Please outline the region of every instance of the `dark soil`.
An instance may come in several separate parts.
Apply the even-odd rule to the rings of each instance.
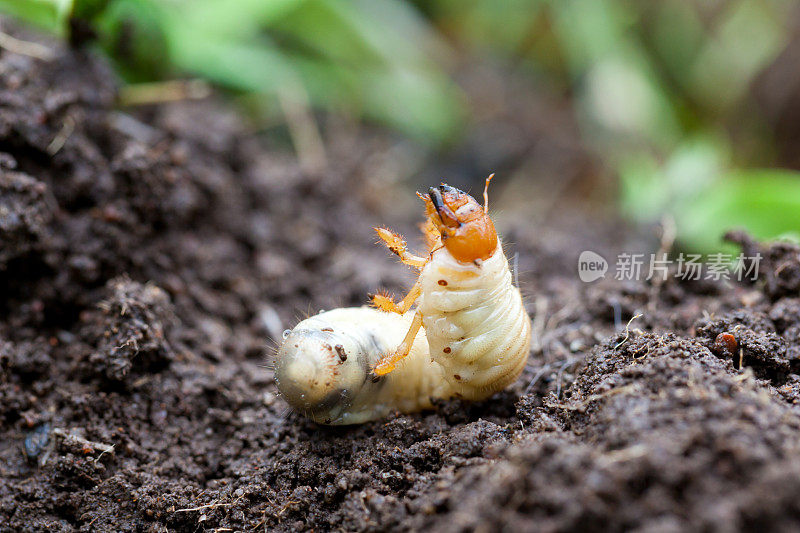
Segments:
[[[566,202],[536,220],[509,201],[497,222],[518,257],[518,273],[534,320],[535,338],[530,364],[514,387],[483,403],[441,402],[433,412],[400,416],[351,428],[322,428],[289,411],[278,396],[267,363],[268,344],[306,311],[364,303],[366,294],[384,285],[400,292],[411,275],[374,244],[371,226],[382,223],[409,232],[420,215],[410,190],[387,177],[400,143],[384,135],[350,134],[346,128],[327,129],[328,166],[317,172],[302,171],[289,152],[260,140],[229,110],[213,101],[171,104],[132,112],[115,108],[115,78],[97,58],[55,47],[57,58],[48,62],[4,51],[0,59],[0,531],[467,530],[678,531],[797,530],[800,523],[800,249],[787,244],[761,246],[740,233],[729,236],[747,252],[762,251],[762,279],[751,286],[722,282],[580,282],[575,271],[578,253],[588,248],[606,254],[637,246],[653,252],[658,242],[621,241],[624,230]]]

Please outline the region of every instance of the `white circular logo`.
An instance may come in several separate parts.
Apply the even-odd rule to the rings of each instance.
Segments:
[[[608,269],[608,262],[600,255],[592,251],[587,250],[581,253],[578,260],[578,270],[579,278],[584,282],[592,282],[604,277]]]

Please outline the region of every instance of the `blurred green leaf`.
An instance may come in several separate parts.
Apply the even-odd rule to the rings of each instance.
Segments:
[[[73,5],[73,0],[0,0],[0,10],[25,21],[57,34],[63,36],[66,30],[66,22],[71,12]]]
[[[657,4],[654,15],[652,39],[655,47],[654,51],[664,63],[670,76],[684,86],[688,86],[691,69],[688,67],[693,64],[703,44],[706,36],[702,21],[691,3],[684,0],[666,0]]]
[[[294,93],[296,104],[346,110],[389,125],[426,142],[442,143],[454,136],[463,117],[461,95],[442,69],[447,55],[446,46],[423,18],[401,0],[168,0],[76,0],[75,16],[85,16],[99,34],[99,44],[115,63],[119,71],[127,81],[144,82],[186,75],[202,76],[226,88],[275,100]],[[0,0],[0,7],[30,22],[63,30],[72,5],[70,0]],[[267,104],[264,109],[281,109]]]
[[[651,146],[664,149],[674,144],[680,137],[680,125],[673,102],[658,73],[654,68],[640,39],[631,29],[636,21],[636,10],[629,9],[625,3],[618,0],[580,0],[564,2],[554,0],[549,3],[557,29],[557,34],[579,96],[577,104],[581,111],[587,138],[614,157],[619,153]]]
[[[692,94],[711,110],[718,110],[729,106],[742,95],[755,75],[781,50],[787,39],[780,3],[762,0],[740,0],[730,3],[716,26],[706,40],[705,46],[690,69]]]
[[[523,50],[526,44],[541,37],[535,23],[539,20],[546,2],[542,0],[505,0],[501,2],[494,0],[437,0],[432,2],[427,0],[420,0],[415,3],[421,8],[429,11],[446,33],[458,36],[469,45],[501,52],[505,54],[515,54]]]
[[[786,234],[800,234],[800,173],[774,169],[760,169],[744,171],[734,171],[678,208],[675,213],[677,226],[682,240],[688,247],[702,251],[719,249],[721,235],[727,230],[733,228],[744,228],[758,239],[773,239]]]
[[[580,98],[578,104],[584,120],[585,131],[596,144],[613,156],[617,153],[650,148],[665,149],[674,145],[682,135],[676,114],[669,96],[645,62],[634,52],[629,53],[622,46],[619,54],[598,59],[584,75],[579,90]]]
[[[274,23],[282,17],[293,11],[304,9],[312,3],[308,0],[238,0],[234,3],[229,1],[213,0],[192,0],[188,4],[163,5],[175,15],[179,16],[179,20],[171,20],[170,23],[178,23],[183,26],[201,32],[197,37],[207,34],[243,41],[259,34],[263,28]]]
[[[166,41],[163,29],[163,12],[157,3],[147,0],[111,0],[105,10],[100,11],[93,20],[95,28],[99,34],[99,44],[111,59],[122,76],[129,82],[147,82],[168,77],[171,73],[171,64],[166,52]]]
[[[630,217],[640,221],[651,222],[657,221],[663,213],[675,213],[680,205],[685,204],[714,185],[725,170],[725,164],[729,157],[727,145],[718,137],[710,135],[698,135],[681,142],[667,160],[662,162],[652,155],[644,152],[635,153],[622,160],[619,166],[622,208],[624,213]]]
[[[575,0],[571,1],[551,0],[547,3],[551,9],[562,49],[574,78],[579,78],[600,59],[618,55],[626,45],[626,25],[630,17],[630,10],[626,10],[622,4],[613,0]]]

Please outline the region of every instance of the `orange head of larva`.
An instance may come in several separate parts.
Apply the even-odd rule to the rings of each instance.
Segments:
[[[497,235],[492,221],[488,215],[486,205],[482,206],[470,195],[458,189],[442,183],[439,187],[431,187],[428,192],[428,196],[423,198],[426,204],[426,214],[429,220],[439,232],[444,246],[456,260],[465,263],[488,259],[494,252],[497,246]]]

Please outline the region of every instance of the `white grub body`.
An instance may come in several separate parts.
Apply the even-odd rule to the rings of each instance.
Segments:
[[[321,313],[302,321],[287,335],[278,351],[275,368],[275,378],[281,394],[292,407],[318,423],[336,425],[355,424],[384,417],[394,411],[411,412],[431,407],[431,399],[449,395],[449,389],[440,366],[431,362],[425,335],[418,335],[407,358],[399,363],[395,371],[374,381],[372,370],[378,359],[398,346],[409,328],[414,312],[403,315],[391,314],[367,307],[353,308],[341,308]]]
[[[360,423],[384,417],[393,411],[412,412],[430,408],[434,399],[458,397],[470,400],[481,400],[506,387],[518,377],[526,363],[529,354],[531,325],[519,291],[514,284],[499,240],[495,252],[487,260],[466,264],[455,260],[444,247],[435,251],[420,273],[421,291],[417,306],[423,317],[423,329],[418,334],[408,356],[398,362],[395,370],[373,382],[372,369],[379,359],[397,348],[410,326],[414,311],[400,315],[369,308],[343,308],[321,313],[299,323],[285,338],[277,354],[275,374],[279,390],[292,407],[319,423],[336,425]]]
[[[530,348],[531,322],[523,304],[520,292],[514,285],[500,239],[492,256],[485,260],[467,264],[456,261],[444,247],[434,251],[430,260],[422,270],[420,278],[422,290],[418,303],[432,360],[441,367],[444,379],[448,384],[448,396],[456,396],[471,400],[481,400],[504,388],[517,379],[526,364]]]

